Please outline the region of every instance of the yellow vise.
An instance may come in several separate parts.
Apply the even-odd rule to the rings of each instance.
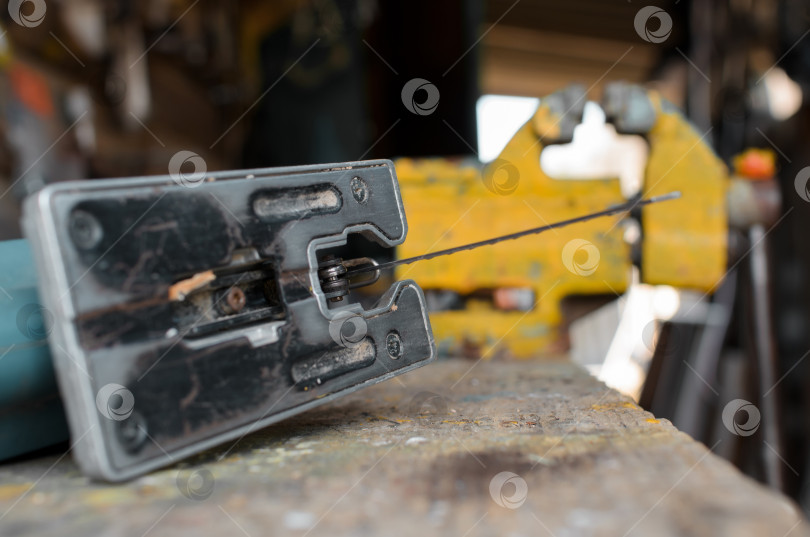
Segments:
[[[567,349],[561,303],[567,296],[620,294],[631,284],[635,257],[642,283],[663,284],[709,292],[721,281],[726,269],[727,247],[726,193],[729,179],[727,168],[678,110],[655,93],[623,83],[607,86],[601,103],[607,119],[619,134],[639,134],[650,147],[639,195],[648,197],[680,190],[682,199],[643,208],[640,218],[641,235],[633,251],[625,236],[627,215],[598,219],[518,240],[397,268],[396,279],[412,278],[419,282],[435,307],[430,316],[438,348],[445,351],[469,351],[487,358],[500,351],[520,358]],[[533,117],[516,132],[497,159],[483,168],[475,161],[436,159],[398,159],[396,166],[410,230],[408,242],[398,248],[398,257],[409,257],[575,217],[626,201],[618,178],[563,180],[550,178],[540,166],[541,153],[550,145],[570,142],[574,128],[581,120],[586,98],[583,88],[573,86],[542,99]]]

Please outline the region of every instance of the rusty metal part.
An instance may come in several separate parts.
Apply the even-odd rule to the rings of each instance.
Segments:
[[[227,292],[225,300],[225,303],[227,307],[228,313],[238,313],[246,306],[246,297],[244,292],[240,287],[232,286]]]

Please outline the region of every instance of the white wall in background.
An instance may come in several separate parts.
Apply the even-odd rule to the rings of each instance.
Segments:
[[[535,98],[499,95],[483,95],[478,100],[476,108],[477,122],[479,159],[483,162],[489,162],[495,159],[518,129],[531,118],[539,103],[539,99]]]

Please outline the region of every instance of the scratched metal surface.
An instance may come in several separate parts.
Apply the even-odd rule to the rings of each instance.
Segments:
[[[470,369],[474,362],[454,359],[441,361],[244,438],[235,446],[225,446],[126,484],[114,486],[94,483],[81,476],[69,456],[50,456],[0,467],[0,534],[55,536],[102,535],[171,536],[240,535],[453,535],[473,537],[479,535],[626,535],[787,536],[810,535],[810,530],[793,503],[745,477],[665,421],[656,419],[567,362],[482,362]]]

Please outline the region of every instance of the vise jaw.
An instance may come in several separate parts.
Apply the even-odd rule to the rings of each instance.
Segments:
[[[369,310],[355,300],[340,257],[358,235],[387,249],[404,242],[408,228],[393,164],[383,160],[325,165],[211,173],[192,183],[168,176],[62,183],[49,186],[25,201],[23,225],[37,264],[40,298],[53,319],[50,343],[78,464],[88,475],[110,481],[124,480],[230,440],[238,440],[253,431],[344,395],[428,363],[435,357],[435,347],[422,290],[411,280],[395,282]]]

